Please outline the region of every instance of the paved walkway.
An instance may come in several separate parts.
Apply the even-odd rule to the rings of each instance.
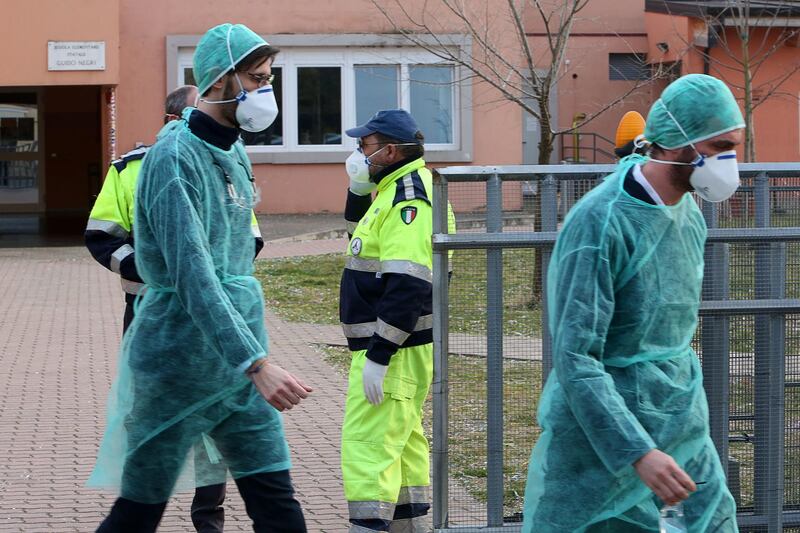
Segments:
[[[106,397],[116,370],[116,356],[121,328],[122,300],[117,277],[99,266],[80,248],[0,249],[0,456],[0,532],[92,532],[114,500],[111,496],[82,487],[90,471],[103,432]],[[273,360],[301,376],[317,390],[311,398],[285,415],[286,432],[293,455],[295,484],[311,531],[338,532],[346,531],[346,510],[339,471],[339,434],[347,380],[327,364],[309,341],[314,326],[285,323],[270,313],[267,318]],[[159,531],[168,532],[193,531],[189,517],[191,494],[180,494],[170,503]],[[235,487],[229,485],[226,531],[252,531]],[[336,248],[336,244],[304,243],[308,253]],[[295,243],[293,253],[303,253],[302,245]]]
[[[0,533],[92,532],[113,502],[113,496],[85,488],[104,429],[107,394],[115,374],[124,305],[117,276],[98,266],[83,247],[0,249],[0,451]],[[346,345],[339,327],[285,322],[270,312],[266,316],[273,360],[314,387],[315,394],[284,416],[286,431],[293,457],[293,479],[311,532],[346,532],[347,515],[339,469],[340,430],[347,380],[323,360],[317,345]],[[268,242],[260,258],[340,253],[346,246],[346,239],[334,239],[297,242],[290,238]],[[172,499],[158,531],[170,533],[193,531],[189,514],[192,493],[182,493]],[[225,531],[252,531],[234,484],[229,482]],[[451,501],[451,508],[466,516],[482,513],[482,506],[470,501]]]

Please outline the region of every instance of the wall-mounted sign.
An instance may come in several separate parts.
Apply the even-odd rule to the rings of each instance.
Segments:
[[[72,71],[105,70],[105,42],[82,42],[48,41],[48,71]]]

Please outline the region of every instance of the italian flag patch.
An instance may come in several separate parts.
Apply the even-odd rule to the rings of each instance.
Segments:
[[[400,213],[402,221],[407,225],[411,223],[416,218],[417,212],[417,208],[412,206],[402,208]]]

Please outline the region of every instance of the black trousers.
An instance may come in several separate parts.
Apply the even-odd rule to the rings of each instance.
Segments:
[[[223,483],[196,488],[191,508],[191,518],[197,533],[222,533],[224,524],[224,509],[222,505],[224,501],[226,492],[226,485]],[[134,306],[132,301],[126,303],[123,321],[123,336],[134,319]],[[126,503],[122,503],[125,510],[130,506]],[[119,498],[125,502],[136,503],[126,499]],[[156,521],[153,528],[157,525],[158,521]]]
[[[253,522],[254,533],[306,533],[307,529],[301,507],[295,498],[288,469],[280,472],[258,474],[244,477],[236,480],[237,487],[245,503],[247,513]],[[97,530],[97,533],[151,533],[156,531],[166,506],[166,502],[157,504],[143,504],[122,498],[118,498],[107,517]]]

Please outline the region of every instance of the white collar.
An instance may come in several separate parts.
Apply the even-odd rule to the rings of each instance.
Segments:
[[[665,204],[657,192],[642,173],[641,166],[638,164],[633,167],[633,176],[636,181],[643,187],[648,194],[654,201],[657,205],[664,206]]]

